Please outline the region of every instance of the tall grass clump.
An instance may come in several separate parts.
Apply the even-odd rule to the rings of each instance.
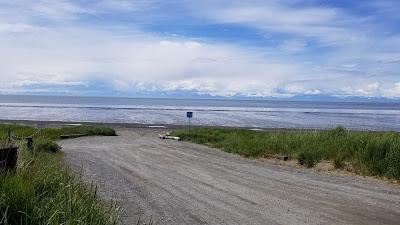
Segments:
[[[34,151],[38,152],[42,151],[49,152],[54,152],[52,153],[58,152],[61,148],[56,142],[46,139],[40,139],[34,143]]]
[[[360,149],[356,157],[358,161],[357,164],[360,170],[361,170],[365,173],[369,173],[373,175],[384,175],[389,177],[400,178],[400,145],[399,141],[395,139],[394,135],[390,134],[386,134],[377,139],[373,139],[366,143],[364,148]]]
[[[90,125],[84,126],[65,127],[57,128],[46,128],[37,133],[37,129],[27,126],[16,125],[10,124],[0,124],[0,139],[3,140],[7,138],[8,130],[11,130],[14,135],[21,137],[26,137],[32,134],[36,133],[35,138],[41,137],[50,140],[58,140],[61,135],[81,134],[85,136],[116,136],[116,133],[114,129],[108,127],[98,126],[88,126]]]
[[[355,172],[366,175],[384,176],[395,179],[400,179],[400,133],[394,132],[352,131],[346,130],[342,126],[334,129],[321,131],[306,131],[292,130],[266,131],[260,132],[241,129],[215,128],[193,128],[190,134],[184,130],[177,131],[172,135],[179,136],[185,140],[220,148],[228,152],[242,155],[246,157],[261,157],[267,154],[280,154],[287,155],[291,158],[298,159],[300,164],[310,167],[314,166],[319,160],[329,160],[333,161],[336,168],[342,168],[348,163],[352,166]]]
[[[23,155],[25,162],[18,170],[16,174],[3,174],[0,183],[0,223],[5,225],[20,224],[40,225],[45,224],[55,225],[62,224],[95,224],[101,225],[116,224],[117,218],[114,212],[98,200],[94,188],[87,187],[79,180],[70,175],[69,171],[61,168],[60,162],[61,156],[59,153],[52,153],[42,152],[34,156],[27,153]]]
[[[86,127],[82,128],[66,129],[67,128],[56,129],[46,129],[41,135],[40,139],[35,139],[33,152],[27,150],[24,142],[17,142],[20,146],[18,165],[16,171],[12,173],[8,173],[3,170],[0,174],[0,224],[8,225],[21,224],[38,225],[47,224],[51,225],[68,224],[81,224],[106,225],[117,224],[117,217],[115,207],[112,203],[108,204],[98,199],[95,187],[85,185],[81,179],[71,175],[70,171],[62,164],[62,153],[58,151],[60,147],[54,140],[58,139],[59,135],[78,130],[83,131],[85,135],[98,135],[102,129]],[[33,133],[35,129],[27,127],[12,125],[0,125],[0,136],[6,136],[7,129],[11,129],[18,136],[27,136]]]
[[[53,128],[49,128],[43,129],[42,133],[46,138],[54,140],[59,139],[60,135],[64,135],[81,134],[85,136],[116,136],[115,130],[111,128],[99,126],[78,126],[74,127]]]
[[[313,152],[301,152],[298,157],[298,161],[300,165],[303,165],[307,167],[307,168],[311,168],[315,166],[319,161],[319,155]]]
[[[335,169],[343,169],[346,165],[344,160],[343,157],[337,156],[339,157],[335,157],[333,160],[333,164]]]

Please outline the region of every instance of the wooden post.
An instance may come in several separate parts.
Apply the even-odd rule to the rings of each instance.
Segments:
[[[8,134],[7,145],[10,146],[11,146],[12,141],[11,140],[12,136],[11,138],[11,134],[12,134],[10,129],[8,130]]]
[[[28,137],[27,139],[26,137],[27,145],[28,150],[32,152],[33,148],[33,138],[32,137]]]

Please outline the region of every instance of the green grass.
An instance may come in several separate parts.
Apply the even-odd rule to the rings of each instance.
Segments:
[[[300,165],[303,165],[308,168],[312,168],[313,167],[319,162],[320,158],[319,154],[315,154],[314,152],[306,151],[305,152],[301,152],[298,156],[298,161]]]
[[[49,152],[54,152],[52,153],[58,152],[61,148],[56,142],[46,139],[40,139],[34,142],[33,150],[36,152],[40,152],[42,151]]]
[[[23,142],[18,143],[21,145],[18,162],[18,167],[14,173],[0,174],[0,224],[9,225],[21,224],[32,225],[38,225],[47,224],[51,225],[66,224],[83,224],[102,225],[117,224],[117,218],[115,208],[112,204],[103,202],[97,198],[96,187],[89,187],[69,172],[63,164],[62,152],[57,151],[59,147],[54,141],[58,139],[60,135],[80,133],[87,135],[115,135],[115,132],[109,128],[84,126],[70,128],[46,129],[41,133],[39,139],[34,139],[34,152],[28,152]],[[16,136],[27,136],[35,132],[35,128],[13,125],[0,125],[0,137],[6,138],[7,134],[7,130],[11,129]]]
[[[60,137],[60,135],[81,134],[88,136],[93,136],[97,135],[102,136],[116,136],[115,131],[111,128],[99,126],[73,126],[75,127],[51,128],[46,128],[36,134],[35,137],[42,137],[51,140],[58,140]],[[30,127],[25,126],[0,124],[0,139],[2,140],[6,139],[8,130],[12,130],[13,134],[20,137],[25,137],[37,132],[37,129]]]
[[[174,132],[173,135],[178,136],[185,140],[208,145],[222,149],[227,152],[241,155],[247,157],[261,157],[267,154],[277,154],[288,155],[290,158],[297,159],[307,167],[312,167],[317,162],[321,160],[334,160],[337,167],[342,167],[345,162],[349,162],[357,173],[366,175],[383,176],[395,179],[400,179],[400,133],[393,132],[348,131],[340,127],[332,130],[315,132],[307,131],[271,131],[259,132],[242,129],[200,128],[192,129],[191,134],[184,130]]]

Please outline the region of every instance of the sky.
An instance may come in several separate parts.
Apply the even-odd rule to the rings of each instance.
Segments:
[[[192,96],[253,97],[262,98],[266,97],[287,98],[304,95],[317,96],[383,98],[400,99],[400,12],[400,0],[245,0],[96,0],[0,0],[0,94],[88,95],[101,96],[158,96],[169,95]]]

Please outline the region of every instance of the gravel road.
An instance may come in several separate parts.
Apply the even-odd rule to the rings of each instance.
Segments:
[[[157,135],[163,130],[149,129],[119,129],[117,137],[88,137],[61,141],[68,162],[75,168],[81,169],[85,179],[98,185],[102,198],[116,200],[121,208],[121,217],[124,224],[135,224],[139,216],[146,222],[151,218],[158,224],[186,224],[190,225],[205,224],[247,225],[268,224],[296,225],[301,224],[353,224],[366,225],[387,224],[400,225],[400,189],[382,182],[373,182],[362,178],[329,176],[310,171],[298,171],[294,169],[240,157],[200,145],[170,140],[160,140]]]

